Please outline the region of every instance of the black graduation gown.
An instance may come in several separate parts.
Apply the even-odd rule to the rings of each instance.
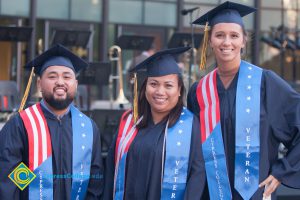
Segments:
[[[0,199],[7,199],[11,200],[24,199],[28,199],[28,187],[22,191],[7,177],[19,163],[22,162],[28,166],[28,141],[26,131],[22,120],[19,114],[18,114],[7,122],[0,133],[0,164],[1,168],[0,173]],[[64,116],[59,120],[42,106],[43,112],[47,121],[51,137],[52,147],[53,174],[72,174],[72,127],[71,112]],[[93,131],[93,144],[91,168],[91,174],[99,175],[103,175],[103,168],[101,152],[100,133],[96,124],[92,121]],[[67,199],[71,199],[71,195],[72,179],[65,179],[59,178],[54,180],[53,193],[54,191],[54,199],[58,200]],[[86,199],[99,199],[103,190],[103,179],[95,178],[90,180],[87,192]]]
[[[127,154],[126,171],[125,192],[124,199],[129,200],[159,200],[161,196],[161,178],[162,152],[164,133],[166,121],[154,125],[151,119],[146,128],[140,129],[136,137],[132,143]],[[201,199],[202,193],[204,190],[206,176],[201,146],[199,127],[199,118],[194,117],[192,132],[190,152],[185,199],[192,200]],[[110,148],[106,162],[105,179],[104,200],[111,200],[113,196],[114,168],[115,170],[114,159],[116,139],[115,137]]]
[[[261,86],[260,129],[260,161],[259,182],[261,182],[271,174],[285,185],[294,188],[300,188],[300,100],[300,95],[291,88],[288,84],[272,71],[267,70],[263,70]],[[236,98],[236,93],[238,72],[230,85],[226,90],[217,74],[217,86],[220,104],[221,124],[222,134],[223,138],[230,183],[233,199],[243,199],[234,188],[235,136],[235,106],[237,102],[243,103]],[[199,116],[199,106],[197,101],[196,92],[198,83],[194,83],[189,91],[187,100],[188,108],[197,115]],[[278,148],[281,141],[289,150],[285,158],[278,160]],[[262,199],[263,189],[258,189],[251,199]],[[273,193],[272,198],[276,196]]]

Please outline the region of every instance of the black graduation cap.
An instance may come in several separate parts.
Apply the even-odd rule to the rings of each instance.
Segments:
[[[194,21],[193,24],[205,25],[207,21],[209,24],[207,25],[212,26],[219,23],[235,23],[241,25],[242,27],[244,26],[243,22],[242,17],[247,15],[257,10],[256,9],[256,8],[228,1],[227,1],[222,4],[209,11]]]
[[[159,51],[154,54],[130,70],[129,72],[134,72],[134,89],[133,110],[134,122],[137,122],[138,116],[138,105],[137,78],[136,73],[143,71],[141,72],[147,72],[142,74],[146,74],[147,77],[158,77],[167,75],[172,74],[179,74],[181,73],[178,65],[176,61],[176,57],[180,54],[190,49],[190,47],[181,47],[177,48],[167,49],[165,50]]]
[[[219,23],[234,23],[238,24],[243,27],[244,27],[244,23],[243,22],[242,17],[247,15],[255,11],[256,10],[255,8],[240,4],[227,1],[222,4],[209,11],[194,21],[193,24],[205,25],[204,32],[201,55],[200,60],[200,69],[205,69],[206,63],[206,51],[208,44],[208,26],[213,26]]]
[[[88,63],[82,59],[60,44],[57,44],[40,55],[38,56],[33,60],[25,65],[25,69],[30,69],[34,66],[34,72],[40,76],[45,69],[51,66],[57,65],[71,68],[76,74],[82,69],[88,66]]]
[[[141,70],[146,69],[146,73],[148,77],[157,77],[166,75],[171,74],[179,74],[181,73],[178,65],[176,61],[176,56],[190,49],[190,47],[180,47],[178,48],[174,48],[160,51],[151,56],[142,62],[132,69],[131,68],[130,72],[137,72]]]

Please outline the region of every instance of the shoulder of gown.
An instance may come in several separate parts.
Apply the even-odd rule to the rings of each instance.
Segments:
[[[26,159],[24,159],[24,155],[27,155],[25,151],[23,150],[27,148],[27,143],[28,143],[26,134],[23,123],[18,113],[8,121],[6,123],[0,132],[0,164],[1,168],[0,173],[0,199],[26,199],[27,195],[27,188],[22,193],[17,187],[8,177],[8,176],[20,162],[25,162],[23,163],[28,164]]]

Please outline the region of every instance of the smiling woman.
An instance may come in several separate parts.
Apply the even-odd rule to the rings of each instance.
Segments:
[[[138,121],[133,120],[133,113],[130,111],[124,114],[121,120],[118,133],[111,147],[107,157],[104,199],[129,199],[133,200],[148,199],[169,199],[173,198],[180,199],[201,199],[202,193],[205,183],[204,163],[202,157],[202,153],[200,141],[199,120],[189,111],[183,106],[184,88],[183,82],[179,67],[175,60],[177,55],[188,50],[189,47],[170,49],[158,52],[147,59],[135,67],[132,71],[146,70],[147,77],[142,86],[139,94],[138,113]]]
[[[240,61],[241,51],[245,46],[246,41],[246,37],[243,33],[242,27],[240,25],[233,23],[220,23],[215,25],[213,29],[211,30],[210,43],[211,48],[212,48],[218,64],[219,66],[223,66],[224,64],[228,65],[228,67],[232,66],[236,66],[239,62]]]
[[[217,23],[211,31],[210,38],[209,42],[218,64],[218,73],[223,84],[225,88],[229,88],[228,87],[233,79],[239,68],[236,66],[239,66],[241,58],[241,50],[245,47],[246,41],[246,35],[240,25],[233,23]]]
[[[167,117],[169,118],[169,125],[172,126],[176,121],[180,115],[183,105],[183,98],[185,93],[185,89],[183,84],[183,80],[181,74],[170,74],[165,76],[153,77],[148,77],[144,82],[141,87],[141,91],[139,95],[139,99],[140,103],[138,107],[139,109],[139,115],[143,115],[143,119],[137,126],[140,128],[145,127],[147,123],[149,115],[151,112],[151,117],[154,123],[156,124],[161,121]]]
[[[161,77],[151,77],[147,78],[145,95],[148,102],[150,106],[152,115],[153,121],[156,124],[166,117],[170,112],[176,105],[180,96],[180,92],[182,84],[182,79],[178,77],[179,76],[175,74],[171,74]],[[181,84],[178,83],[181,82]],[[180,79],[181,81],[178,80]],[[142,89],[143,91],[143,86]]]
[[[206,34],[208,43],[211,47],[216,60],[216,68],[191,87],[188,96],[188,108],[200,118],[201,136],[210,199],[235,199],[260,199],[271,196],[275,198],[275,191],[281,183],[294,188],[299,188],[300,166],[299,158],[300,154],[300,95],[296,92],[283,80],[273,72],[256,66],[241,59],[241,52],[247,40],[245,29],[242,17],[254,12],[254,8],[240,4],[227,1],[206,13],[192,23],[203,25],[211,27],[210,34]],[[278,147],[281,142],[289,149],[286,157],[278,160]]]

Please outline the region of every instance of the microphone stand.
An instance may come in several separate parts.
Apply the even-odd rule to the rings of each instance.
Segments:
[[[281,0],[281,24],[282,30],[280,38],[281,36],[282,38],[280,53],[280,63],[281,67],[280,69],[282,78],[284,79],[285,75],[285,63],[284,58],[285,60],[285,55],[286,45],[284,41],[284,38],[283,38],[285,35],[284,30],[285,32],[284,15],[284,4],[283,0]]]
[[[191,76],[192,66],[194,62],[194,45],[195,47],[194,42],[194,27],[192,23],[192,15],[193,11],[191,12],[189,12],[189,17],[191,29],[191,46],[192,50],[190,54],[191,54],[190,59],[188,74],[189,78],[188,79],[188,88],[192,87],[191,86]]]
[[[190,58],[189,68],[188,73],[188,88],[190,88],[191,84],[191,76],[192,66],[194,62],[194,45],[195,47],[194,42],[194,27],[192,23],[193,22],[192,18],[192,14],[195,10],[199,9],[199,7],[195,7],[195,8],[184,10],[182,10],[181,14],[184,15],[189,14],[189,21],[191,28],[191,44],[192,42],[191,46],[192,50]]]

